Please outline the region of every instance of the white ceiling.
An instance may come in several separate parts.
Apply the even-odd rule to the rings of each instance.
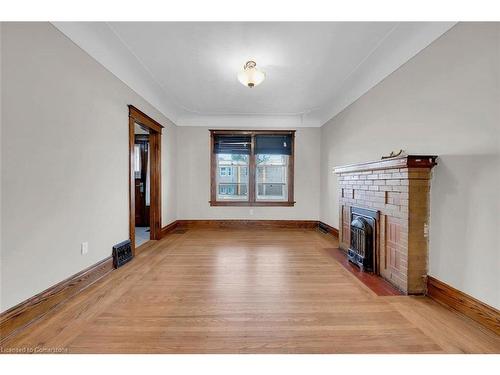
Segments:
[[[450,28],[454,23],[336,22],[285,23],[281,22],[237,22],[233,23],[213,22],[138,22],[82,23],[53,23],[59,29],[178,125],[233,126],[320,126],[355,100]],[[240,84],[236,77],[246,60],[256,60],[258,68],[266,73],[266,79],[260,86],[250,89]]]

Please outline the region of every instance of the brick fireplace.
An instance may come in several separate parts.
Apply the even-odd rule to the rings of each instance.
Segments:
[[[394,158],[371,162],[335,167],[334,171],[338,176],[340,187],[339,237],[340,247],[351,255],[353,246],[358,245],[359,239],[351,239],[351,232],[357,233],[358,228],[350,228],[357,212],[372,212],[378,219],[374,221],[373,262],[373,271],[407,294],[420,294],[425,292],[425,278],[427,274],[429,205],[431,170],[436,164],[436,156],[424,156],[411,155],[403,157]]]

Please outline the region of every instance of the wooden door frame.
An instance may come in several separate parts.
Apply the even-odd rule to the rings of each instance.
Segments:
[[[149,139],[150,177],[150,239],[155,240],[159,240],[161,236],[161,138],[163,126],[159,123],[132,105],[128,105],[129,111],[129,235],[134,256],[135,254],[135,179],[133,164],[134,166],[135,125],[136,123],[149,129],[150,133]]]

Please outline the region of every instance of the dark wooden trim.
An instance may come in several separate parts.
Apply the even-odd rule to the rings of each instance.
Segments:
[[[150,235],[151,239],[156,240],[161,239],[161,207],[162,203],[161,190],[161,133],[156,132],[152,132],[150,139],[150,169]]]
[[[209,132],[212,134],[236,135],[253,135],[260,134],[258,135],[267,134],[295,134],[296,130],[249,130],[227,129],[209,129]]]
[[[135,178],[133,166],[134,164],[134,159],[135,131],[135,121],[133,117],[129,116],[129,236],[131,243],[132,251],[134,256],[136,251],[135,246]]]
[[[371,170],[375,170],[395,168],[431,168],[437,165],[437,156],[429,155],[408,155],[408,156],[397,158],[380,160],[362,163],[353,164],[335,167],[334,170],[335,173],[342,173],[357,172]]]
[[[249,158],[249,167],[248,174],[249,178],[248,182],[249,190],[248,194],[249,200],[250,201],[246,202],[250,206],[256,203],[256,169],[255,146],[256,146],[255,139],[255,133],[251,133],[251,146]],[[229,203],[234,206],[238,206],[240,202],[224,202]],[[216,197],[213,198],[212,202],[216,202]],[[219,172],[216,169],[215,173]]]
[[[177,228],[179,224],[177,220],[165,226],[161,229],[161,238],[165,237],[167,234],[171,232]]]
[[[321,221],[319,221],[318,224],[319,225],[321,224],[323,227],[327,229],[327,232],[337,238],[339,238],[339,231],[338,229],[331,226]]]
[[[244,201],[209,201],[211,206],[224,206],[251,207],[268,206],[266,207],[272,206],[276,206],[287,207],[294,206],[296,202],[292,201],[293,202],[285,201],[270,201],[266,202],[258,201],[254,202]]]
[[[338,238],[339,234],[339,230],[323,222],[314,220],[263,220],[227,219],[222,220],[214,219],[208,219],[206,220],[178,220],[164,227],[161,232],[166,234],[177,228],[214,228],[245,227],[274,228],[290,228],[295,229],[299,228],[306,229],[315,229],[321,224],[328,228],[328,233]]]
[[[135,178],[133,170],[134,156],[135,132],[135,122],[149,129],[150,171],[150,238],[154,240],[161,239],[161,163],[161,133],[163,126],[132,105],[129,105],[129,203],[129,235],[133,253],[136,254],[135,241],[135,189],[134,184]]]
[[[268,228],[297,229],[313,229],[317,228],[318,222],[315,220],[177,220],[178,227],[183,228],[255,228],[264,229]]]
[[[441,281],[431,276],[427,276],[427,295],[438,302],[460,312],[500,335],[500,311],[480,301],[461,291],[456,289]]]
[[[247,130],[209,129],[210,135],[210,192],[210,198],[209,202],[210,206],[262,207],[290,207],[295,205],[294,196],[294,167],[295,145],[295,130]],[[256,164],[254,151],[255,149],[255,136],[260,134],[290,134],[292,138],[291,152],[288,163],[288,197],[287,201],[256,201]],[[251,145],[248,169],[249,176],[248,197],[248,201],[217,201],[217,197],[216,174],[217,172],[215,155],[213,151],[214,143],[214,134],[237,135],[251,135]]]
[[[148,128],[152,129],[157,132],[161,133],[164,127],[158,122],[134,106],[132,105],[128,105],[129,111],[129,117],[133,117],[134,121]]]
[[[227,219],[223,220],[211,219],[206,220],[177,220],[163,227],[161,231],[162,233],[162,238],[169,233],[179,228],[250,228],[248,227],[266,229],[264,228],[303,229],[317,229],[319,221],[313,220],[263,220]],[[332,227],[334,232],[332,233],[335,237],[335,230],[338,234],[338,230]]]
[[[113,270],[113,262],[111,256],[101,261],[68,278],[21,303],[0,314],[0,343],[13,334],[17,333],[34,321],[40,318],[48,312],[60,304],[66,301],[84,289],[97,281]]]
[[[216,159],[214,151],[214,134],[211,130],[210,133],[210,139],[209,137],[210,145],[209,147],[210,151],[210,202],[212,202],[216,201],[217,194],[216,187],[216,172],[217,174],[216,167]],[[250,172],[250,167],[249,170]]]
[[[295,133],[294,131],[291,135],[292,142],[291,147],[291,155],[289,156],[288,165],[288,203],[291,203],[292,207],[295,203],[294,198],[294,170],[295,148]]]

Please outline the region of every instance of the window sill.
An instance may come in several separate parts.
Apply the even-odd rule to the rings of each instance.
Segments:
[[[259,202],[252,202],[232,201],[209,201],[210,206],[225,206],[248,207],[290,207],[294,206],[296,202],[281,201]]]

